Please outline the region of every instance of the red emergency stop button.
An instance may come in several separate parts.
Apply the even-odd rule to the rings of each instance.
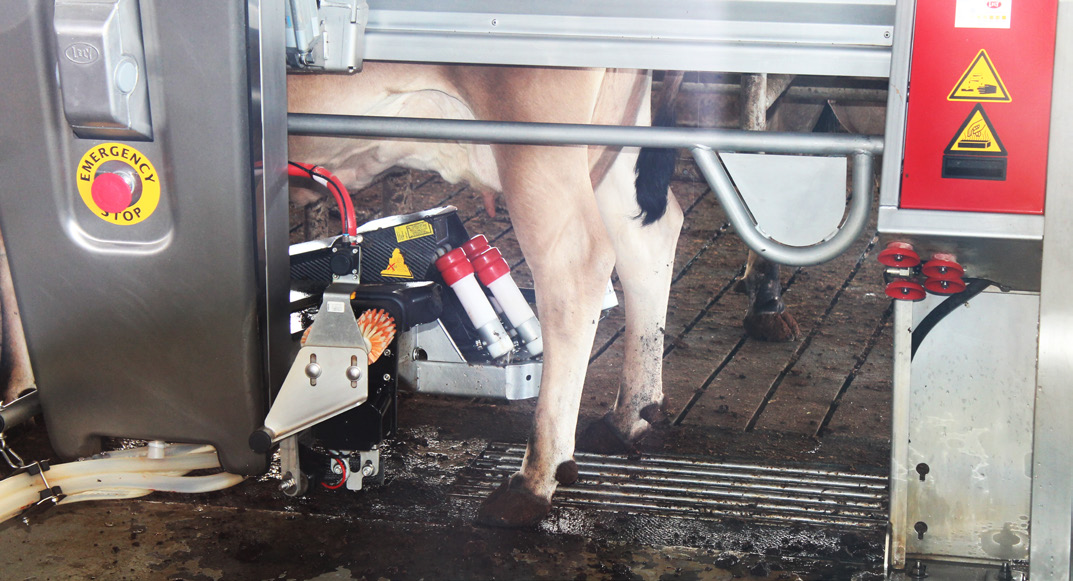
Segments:
[[[121,176],[114,173],[103,173],[96,176],[91,187],[91,193],[93,200],[100,209],[108,213],[117,214],[125,210],[131,206],[133,199],[133,193],[131,187]]]

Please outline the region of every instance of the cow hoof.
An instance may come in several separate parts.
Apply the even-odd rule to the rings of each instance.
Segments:
[[[670,416],[663,408],[662,403],[653,403],[642,408],[639,415],[644,420],[652,426],[666,426],[670,424]]]
[[[576,448],[581,451],[608,455],[628,454],[637,452],[632,442],[612,424],[610,413],[600,419],[590,424],[579,436],[576,443]]]
[[[773,342],[788,342],[796,340],[800,333],[798,324],[792,315],[785,311],[780,313],[750,314],[745,317],[743,325],[748,336],[754,339]]]
[[[481,525],[506,528],[526,528],[534,526],[547,516],[550,511],[551,502],[526,490],[521,486],[524,481],[521,477],[510,477],[483,502],[478,511],[476,522]]]
[[[579,475],[578,467],[575,461],[571,459],[560,464],[556,469],[555,478],[558,483],[563,486],[569,486],[577,482]]]

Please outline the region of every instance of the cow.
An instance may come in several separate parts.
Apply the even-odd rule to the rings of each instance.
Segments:
[[[437,172],[450,182],[466,181],[482,193],[488,213],[494,214],[494,195],[502,194],[522,251],[532,272],[544,344],[543,371],[533,426],[521,468],[483,502],[476,517],[480,524],[509,527],[533,526],[549,513],[553,491],[576,480],[575,433],[583,385],[608,277],[615,268],[622,287],[626,317],[625,358],[619,394],[607,416],[583,432],[578,446],[603,451],[625,450],[660,420],[663,402],[662,361],[665,322],[676,244],[684,216],[668,187],[673,163],[662,162],[663,174],[652,174],[643,165],[635,176],[639,150],[632,148],[466,144],[446,142],[362,140],[292,136],[288,142],[291,160],[319,164],[333,171],[349,187],[361,188],[393,165]],[[649,125],[651,76],[644,71],[523,67],[430,65],[369,62],[361,73],[352,76],[290,75],[287,85],[290,112],[617,125]]]

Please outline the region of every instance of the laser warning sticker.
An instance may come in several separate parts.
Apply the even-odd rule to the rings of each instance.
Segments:
[[[399,243],[427,236],[433,235],[434,231],[432,225],[428,222],[423,220],[394,227],[396,238]]]
[[[395,248],[392,253],[387,266],[384,270],[379,273],[383,276],[388,277],[412,279],[413,277],[412,273],[406,264],[400,248]]]
[[[161,191],[158,174],[150,160],[141,152],[130,145],[119,143],[102,143],[88,150],[79,161],[76,173],[77,188],[84,203],[95,215],[109,223],[126,226],[140,223],[151,216],[159,204]]]
[[[957,131],[944,151],[942,171],[942,178],[961,179],[1006,180],[1007,150],[1003,145],[991,121],[987,116],[982,104],[977,104]]]
[[[950,101],[998,102],[1007,103],[1012,101],[1011,97],[989,57],[985,49],[981,49],[965,71],[946,99]]]

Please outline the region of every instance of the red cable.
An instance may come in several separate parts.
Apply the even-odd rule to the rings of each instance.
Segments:
[[[345,187],[339,179],[325,168],[311,164],[291,161],[288,165],[288,175],[313,179],[319,177],[327,181],[328,185],[327,189],[335,199],[341,215],[343,233],[353,237],[356,233],[356,215],[349,195]]]
[[[339,464],[342,469],[342,475],[340,482],[334,485],[329,485],[321,481],[322,486],[328,489],[333,490],[337,489],[341,487],[345,484],[347,479],[346,472],[346,466],[344,462],[338,458],[334,458],[335,462]]]

